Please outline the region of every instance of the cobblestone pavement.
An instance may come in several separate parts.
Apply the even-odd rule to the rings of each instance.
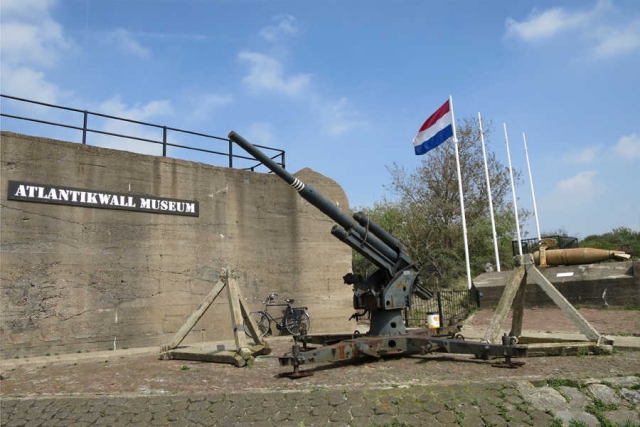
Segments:
[[[73,427],[106,426],[364,426],[557,426],[565,425],[584,426],[640,426],[640,375],[581,382],[562,380],[535,384],[528,381],[498,382],[462,382],[447,385],[402,387],[383,389],[353,390],[338,388],[288,392],[264,392],[199,394],[183,394],[167,396],[123,396],[12,398],[2,400],[2,426],[50,426]]]
[[[158,361],[157,349],[132,349],[4,361],[0,361],[3,378],[0,382],[0,421],[2,426],[278,426],[362,426],[366,427],[451,426],[640,426],[640,351],[616,351],[613,355],[527,358],[525,367],[513,370],[493,368],[490,362],[463,355],[431,355],[377,360],[365,359],[359,362],[304,366],[316,375],[296,380],[278,378],[278,374],[289,369],[278,366],[277,357],[260,357],[251,367],[239,368],[227,365],[176,360]],[[290,349],[291,341],[280,339],[272,341],[273,355],[279,355]],[[545,326],[554,324],[548,315]]]

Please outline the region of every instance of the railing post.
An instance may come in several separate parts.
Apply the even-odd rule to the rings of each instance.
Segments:
[[[82,144],[85,145],[86,145],[87,128],[88,118],[88,114],[87,110],[84,110],[83,115],[83,125]]]
[[[286,169],[285,162],[285,153],[286,152],[282,151],[282,156],[281,154],[282,161],[282,165],[283,169]]]
[[[444,318],[443,320],[444,312],[442,305],[442,302],[441,291],[438,291],[437,293],[437,297],[439,316],[440,328],[442,328],[444,323]]]
[[[233,143],[230,139],[229,141],[229,160],[228,165],[229,163],[229,168],[233,168]]]
[[[167,143],[167,127],[165,126],[163,126],[163,157],[166,157]]]

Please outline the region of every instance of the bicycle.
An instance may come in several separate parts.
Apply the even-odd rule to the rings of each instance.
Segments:
[[[261,337],[265,336],[272,333],[271,323],[274,323],[278,331],[286,331],[294,336],[300,336],[303,331],[308,332],[310,328],[310,317],[306,311],[308,307],[291,307],[295,299],[285,299],[285,303],[274,303],[275,298],[278,294],[272,291],[263,303],[263,309],[249,314],[254,319],[257,326]],[[283,316],[278,318],[273,317],[268,311],[268,307],[286,307]],[[245,334],[250,334],[245,319]]]

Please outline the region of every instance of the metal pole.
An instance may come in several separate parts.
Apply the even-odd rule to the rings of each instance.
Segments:
[[[466,268],[468,287],[470,290],[472,285],[470,267],[470,260],[468,247],[467,232],[465,214],[463,190],[459,154],[458,142],[455,121],[452,98],[451,94],[449,99],[450,109],[452,116],[453,137],[454,141],[459,189],[463,235],[463,239],[465,252]]]
[[[509,170],[511,183],[513,201],[517,233],[518,247],[520,257],[523,255],[522,248],[521,236],[519,222],[517,203],[512,167],[508,137],[506,123],[503,123],[506,144],[508,159]]]
[[[166,142],[167,144],[167,127],[165,126],[163,126],[163,157],[166,157],[166,153],[167,147]]]
[[[441,327],[442,329],[444,320],[443,321],[444,311],[442,306],[442,302],[441,291],[438,291],[437,294],[438,310],[440,329]]]
[[[86,146],[87,125],[88,121],[88,112],[85,110],[84,109],[83,116],[84,116],[83,121],[83,125],[82,144]]]
[[[524,146],[527,164],[528,170],[531,189],[534,212],[538,240],[541,241],[541,235],[538,216],[537,207],[535,196],[534,187],[530,165],[527,145],[525,133],[523,131],[523,136]]]
[[[480,111],[478,114],[481,139],[485,170],[486,179],[491,222],[495,256],[497,272],[501,271],[497,238],[496,228],[495,223],[493,206],[492,201],[492,197],[488,165],[486,155],[484,135],[481,116]]]
[[[229,168],[232,168],[233,166],[233,143],[230,139],[229,141]]]

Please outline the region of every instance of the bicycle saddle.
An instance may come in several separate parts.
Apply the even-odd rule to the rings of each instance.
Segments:
[[[286,302],[289,304],[292,304],[294,301],[294,299],[289,299],[291,298],[287,299],[286,298]]]

